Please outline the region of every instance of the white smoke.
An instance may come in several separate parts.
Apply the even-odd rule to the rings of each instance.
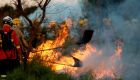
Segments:
[[[125,80],[139,80],[140,78],[139,68],[140,64],[139,60],[140,54],[139,56],[140,50],[139,51],[140,47],[140,45],[139,47],[140,43],[139,41],[140,39],[139,35],[140,27],[139,29],[140,23],[140,16],[139,12],[140,14],[139,8],[140,10],[140,4],[139,6],[140,1],[138,0],[126,0],[125,2],[118,7],[116,11],[114,11],[111,13],[110,13],[109,17],[112,18],[113,24],[115,29],[119,35],[123,38],[125,42],[124,45],[125,43],[123,54],[123,65],[124,63],[123,70],[123,76]]]
[[[97,69],[99,65],[98,64],[104,60],[105,60],[106,64],[107,62],[106,67],[107,67],[112,65],[111,61],[109,61],[108,57],[114,53],[114,46],[113,39],[120,38],[122,38],[124,41],[124,45],[123,49],[122,58],[121,62],[118,61],[117,60],[115,68],[116,66],[117,68],[118,64],[123,64],[123,68],[121,70],[121,75],[124,80],[140,80],[140,69],[139,71],[140,63],[139,59],[140,57],[140,39],[139,35],[140,27],[140,4],[139,6],[140,0],[124,0],[124,2],[123,2],[118,5],[111,5],[106,8],[98,8],[94,6],[93,6],[89,3],[88,2],[88,6],[85,7],[84,11],[86,11],[88,14],[89,22],[89,26],[93,29],[95,29],[95,33],[93,38],[92,40],[94,41],[91,41],[94,47],[96,45],[98,51],[96,53],[99,53],[100,50],[102,50],[103,55],[99,57],[100,56],[93,54],[96,52],[91,51],[91,52],[84,53],[83,56],[86,54],[89,54],[87,58],[83,60],[84,66],[82,68],[86,70],[82,70],[83,72],[84,73],[90,69]],[[78,18],[86,14],[86,13],[81,11],[84,7],[84,2],[83,5],[80,3],[85,1],[83,0],[52,0],[48,7],[47,8],[47,16],[49,20],[55,20],[59,22],[60,22],[67,18],[67,17]],[[111,24],[112,22],[111,28],[109,29],[105,27],[105,24],[103,24],[103,20],[104,18],[108,18],[111,19]],[[11,0],[0,0],[0,5],[2,6],[6,3],[8,2],[10,5],[9,1]],[[35,17],[35,15],[40,13],[38,10],[36,13],[32,14],[32,17]],[[109,0],[105,0],[107,1]]]
[[[97,64],[100,63],[102,59],[105,60],[105,58],[103,57],[111,55],[112,51],[114,50],[113,47],[114,45],[113,40],[118,38],[122,38],[124,42],[123,52],[122,55],[122,59],[120,63],[119,61],[115,64],[119,64],[118,63],[123,65],[121,70],[118,71],[120,71],[119,75],[120,74],[124,80],[139,80],[140,78],[140,73],[139,68],[140,64],[139,60],[140,54],[139,56],[140,50],[140,44],[139,40],[140,40],[139,34],[140,28],[139,29],[140,23],[140,14],[139,8],[140,10],[140,4],[139,6],[140,1],[138,0],[123,0],[125,1],[117,5],[108,5],[107,8],[101,8],[103,7],[98,8],[99,12],[97,10],[97,7],[93,6],[89,7],[87,12],[90,20],[90,23],[97,27],[91,27],[96,30],[93,38],[93,44],[96,44],[97,48],[103,50],[104,55],[100,58],[96,59],[97,58],[96,56],[92,56],[88,57],[85,61],[86,64],[85,67],[89,68],[91,67],[95,69],[95,65],[99,65]],[[106,18],[110,19],[112,24],[111,25],[109,29],[106,25],[106,24],[103,23],[103,19]],[[92,65],[91,64],[92,62],[93,64],[96,60],[98,62]],[[107,61],[108,63],[111,61]],[[106,0],[107,3],[108,0]],[[98,14],[96,13],[98,12]]]
[[[77,18],[82,15],[81,12],[82,14],[81,7],[81,3],[80,5],[79,0],[53,0],[55,1],[52,0],[46,9],[47,9],[47,13],[49,21],[50,20],[55,20],[59,22],[61,22],[67,18],[69,17],[77,19],[75,18]]]

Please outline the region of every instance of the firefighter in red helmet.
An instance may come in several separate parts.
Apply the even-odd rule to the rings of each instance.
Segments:
[[[20,63],[22,59],[21,51],[18,38],[16,33],[15,31],[11,29],[12,23],[13,25],[12,20],[12,18],[8,16],[7,16],[3,18],[3,28],[0,33],[0,75],[2,74],[6,74],[7,72],[12,70],[18,66],[19,66]]]

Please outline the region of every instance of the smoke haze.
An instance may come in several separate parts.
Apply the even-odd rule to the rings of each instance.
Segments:
[[[94,69],[96,70],[99,66],[97,65],[103,61],[107,62],[106,63],[106,67],[112,67],[109,65],[115,65],[110,61],[108,61],[110,54],[111,56],[114,50],[115,50],[113,40],[119,38],[123,39],[124,44],[123,49],[122,56],[121,60],[118,60],[116,61],[115,66],[118,70],[118,75],[119,75],[125,80],[139,80],[140,78],[140,72],[139,70],[140,64],[139,60],[140,56],[140,38],[139,34],[140,28],[140,14],[139,8],[140,10],[140,4],[139,6],[140,1],[138,0],[125,0],[119,4],[109,5],[105,7],[96,7],[91,5],[93,4],[89,3],[88,4],[89,6],[84,7],[87,8],[88,11],[87,12],[89,19],[90,26],[93,29],[95,29],[95,32],[92,43],[95,44],[98,49],[98,50],[102,50],[103,55],[99,57],[93,54],[88,57],[84,60],[85,66],[83,67]],[[107,19],[111,20],[111,24],[109,25],[106,24],[107,22],[104,23],[104,19]],[[118,65],[121,65],[121,69],[119,69]],[[105,0],[107,4],[107,2],[110,0]]]
[[[89,22],[88,27],[95,30],[92,41],[90,42],[92,45],[92,47],[87,47],[91,49],[89,50],[81,51],[84,58],[82,58],[83,63],[83,67],[77,71],[81,74],[91,70],[96,72],[103,63],[105,63],[105,69],[107,69],[112,68],[112,64],[117,70],[117,74],[125,80],[140,80],[140,68],[139,70],[140,64],[140,38],[139,34],[140,28],[140,4],[139,6],[140,0],[125,0],[118,4],[113,4],[115,3],[108,4],[104,7],[98,6],[92,6],[95,5],[91,3],[86,0],[69,0],[69,2],[66,0],[54,0],[48,5],[53,7],[47,7],[47,17],[51,20],[55,20],[59,22],[60,22],[67,18],[67,17],[71,17],[76,19],[82,16],[83,16],[87,17]],[[124,44],[123,46],[123,50],[122,54],[121,59],[116,58],[118,57],[113,57],[114,62],[110,59],[115,52],[115,47],[114,40],[118,39],[119,38],[123,39]],[[104,0],[105,3],[109,3],[110,0]],[[2,0],[1,5],[6,4]],[[38,11],[32,16],[33,18],[38,12]],[[8,1],[10,0],[6,0],[4,1]],[[96,47],[97,49],[94,48]]]

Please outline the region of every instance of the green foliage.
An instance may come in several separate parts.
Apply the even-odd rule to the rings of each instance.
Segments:
[[[89,72],[81,76],[78,80],[95,80],[93,76],[92,77],[91,72]]]
[[[22,66],[14,70],[14,71],[7,74],[7,80],[69,80],[70,78],[70,76],[66,74],[57,74],[53,71],[52,71],[50,67],[47,67],[42,64],[40,59],[33,59],[33,61],[29,62],[26,67],[27,68],[23,68]]]
[[[115,79],[118,80],[124,80],[121,78],[117,78],[119,79]]]
[[[23,66],[20,67],[14,70],[14,71],[7,74],[7,80],[95,80],[95,79],[91,74],[91,72],[86,73],[77,78],[75,78],[67,74],[61,73],[62,74],[57,74],[53,71],[52,71],[50,67],[47,67],[43,65],[41,60],[37,55],[34,59],[33,57],[33,60],[27,64],[26,68],[23,68]],[[119,79],[114,79],[117,80],[124,80],[121,78],[117,78]]]

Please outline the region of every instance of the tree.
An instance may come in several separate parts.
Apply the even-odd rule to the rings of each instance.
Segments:
[[[2,21],[2,19],[4,16],[8,16],[6,15],[13,17],[11,18],[15,18],[21,16],[21,14],[20,14],[15,10],[17,9],[15,9],[11,6],[7,4],[5,6],[1,7],[0,8],[0,21]],[[26,13],[24,14],[29,15],[34,12],[37,8],[36,6],[31,6],[33,7],[26,8],[24,9]],[[3,22],[0,22],[1,27],[3,25],[1,23]]]
[[[30,33],[29,31],[30,35],[29,34],[30,38],[29,43],[29,47],[28,54],[32,48],[32,41],[35,37],[36,39],[36,34],[41,32],[40,28],[42,27],[40,26],[43,22],[46,16],[46,7],[49,3],[51,0],[34,0],[37,4],[37,6],[32,6],[32,8],[25,8],[24,10],[23,6],[24,2],[21,2],[24,0],[17,0],[13,1],[13,2],[16,8],[16,12],[18,12],[20,16],[22,16],[27,20],[29,25],[31,28],[30,29]],[[37,22],[33,22],[28,16],[29,13],[32,12],[37,9],[38,8],[42,11],[41,16],[40,20],[39,18]]]
[[[14,12],[14,8],[6,4],[5,6],[1,7],[0,8],[0,26],[2,26],[2,18],[7,15],[12,16],[10,15],[16,14]]]

